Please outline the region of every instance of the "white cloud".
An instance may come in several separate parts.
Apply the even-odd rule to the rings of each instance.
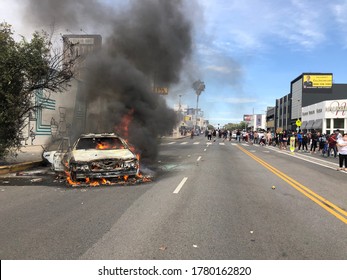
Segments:
[[[231,69],[228,68],[223,66],[209,65],[211,66],[208,66],[204,69],[211,70],[217,72],[223,73],[224,74],[228,74],[232,72]]]
[[[208,102],[212,103],[219,102],[227,103],[234,104],[245,104],[257,102],[257,99],[253,98],[241,97],[232,97],[230,98],[213,98],[208,100]]]
[[[298,0],[286,1],[270,0],[266,1],[250,0],[241,1],[237,0],[226,1],[220,0],[201,0],[206,11],[205,15],[207,24],[206,31],[214,38],[211,42],[214,47],[233,53],[252,51],[262,52],[271,48],[271,44],[276,41],[279,45],[289,48],[311,50],[325,42],[329,42],[331,19],[334,16],[330,10],[331,1],[325,0],[312,0],[306,1]],[[347,4],[345,1],[343,4],[335,5],[335,14],[339,15],[338,19],[341,23],[347,20],[346,12],[347,8]]]
[[[226,103],[239,104],[252,103],[257,102],[257,99],[253,98],[245,98],[234,97],[230,98],[226,98],[225,101]]]
[[[341,31],[341,36],[343,40],[344,46],[346,49],[347,47],[347,1],[345,1],[340,4],[336,4],[331,6],[331,9],[334,16],[335,20]]]

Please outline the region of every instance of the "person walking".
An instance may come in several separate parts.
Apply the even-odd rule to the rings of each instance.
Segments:
[[[302,145],[303,137],[301,132],[300,130],[297,134],[298,148],[298,150],[299,152]]]
[[[334,152],[334,158],[338,157],[337,156],[337,137],[336,133],[332,133],[328,139],[328,146],[329,144],[328,153],[328,157],[330,157],[331,151],[332,149]]]
[[[208,141],[211,141],[212,137],[212,130],[210,129],[208,129],[207,136]]]
[[[239,129],[238,129],[236,133],[236,141],[240,142],[241,140],[241,133]]]
[[[319,132],[317,132],[318,140],[318,152],[322,152],[326,140],[324,135],[323,135]]]
[[[288,134],[286,130],[284,130],[282,134],[281,144],[280,149],[284,149],[285,150],[287,149],[288,139]]]
[[[313,132],[311,135],[311,143],[310,152],[312,153],[316,153],[316,150],[318,141],[318,137],[316,133],[317,132]]]
[[[302,139],[302,150],[308,152],[308,148],[307,144],[309,140],[307,134],[304,134],[303,138]]]
[[[217,135],[217,131],[214,129],[212,133],[214,141],[213,139],[214,143],[216,140]]]
[[[346,171],[347,167],[347,133],[344,133],[342,137],[343,138],[338,139],[337,141],[337,145],[339,148],[339,169],[337,170],[342,170]]]

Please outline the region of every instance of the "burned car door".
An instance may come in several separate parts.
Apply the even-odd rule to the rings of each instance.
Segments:
[[[70,142],[68,138],[63,138],[56,152],[54,153],[53,158],[52,167],[53,171],[57,172],[61,172],[64,171],[64,165],[62,162],[62,161],[70,146]]]

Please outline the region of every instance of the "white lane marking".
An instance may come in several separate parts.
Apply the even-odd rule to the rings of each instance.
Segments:
[[[201,160],[201,156],[200,155],[197,159],[197,161],[200,161]]]
[[[185,183],[187,181],[188,177],[184,177],[180,183],[176,188],[173,193],[175,194],[179,193],[179,192]]]
[[[235,143],[231,143],[231,145],[236,146],[238,145]]]
[[[184,145],[188,143],[189,142],[182,142],[181,145]]]
[[[208,146],[213,144],[211,142],[207,142],[206,145]]]
[[[177,142],[171,142],[169,143],[167,144],[169,145],[171,145]]]
[[[225,143],[219,143],[219,145],[225,145]]]
[[[266,147],[269,149],[275,152],[286,155],[312,163],[316,165],[317,165],[331,169],[336,170],[336,169],[339,165],[336,163],[332,162],[328,162],[323,159],[313,157],[299,153],[293,153],[287,152],[284,150],[279,150],[278,148],[274,147]],[[323,162],[321,163],[317,162],[319,161]]]
[[[200,142],[195,142],[192,144],[196,145],[200,144]]]

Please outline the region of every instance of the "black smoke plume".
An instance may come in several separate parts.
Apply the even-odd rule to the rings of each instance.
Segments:
[[[93,23],[98,27],[109,32],[100,52],[91,57],[87,63],[84,86],[85,102],[87,109],[86,132],[108,132],[115,131],[126,136],[131,143],[147,158],[154,159],[157,154],[157,137],[171,132],[176,123],[176,115],[173,110],[168,108],[164,99],[152,90],[156,87],[168,87],[179,82],[180,73],[185,62],[191,54],[192,42],[192,26],[184,12],[185,8],[183,1],[179,0],[146,0],[130,1],[130,6],[122,6],[122,10],[117,10],[116,6],[112,8],[94,0],[48,1],[32,0],[28,2],[29,19],[37,24],[38,19],[43,24],[47,25],[50,20],[54,19],[54,24],[66,26],[66,29],[75,30],[70,26],[80,26]],[[128,131],[121,127],[125,117],[130,119]]]

